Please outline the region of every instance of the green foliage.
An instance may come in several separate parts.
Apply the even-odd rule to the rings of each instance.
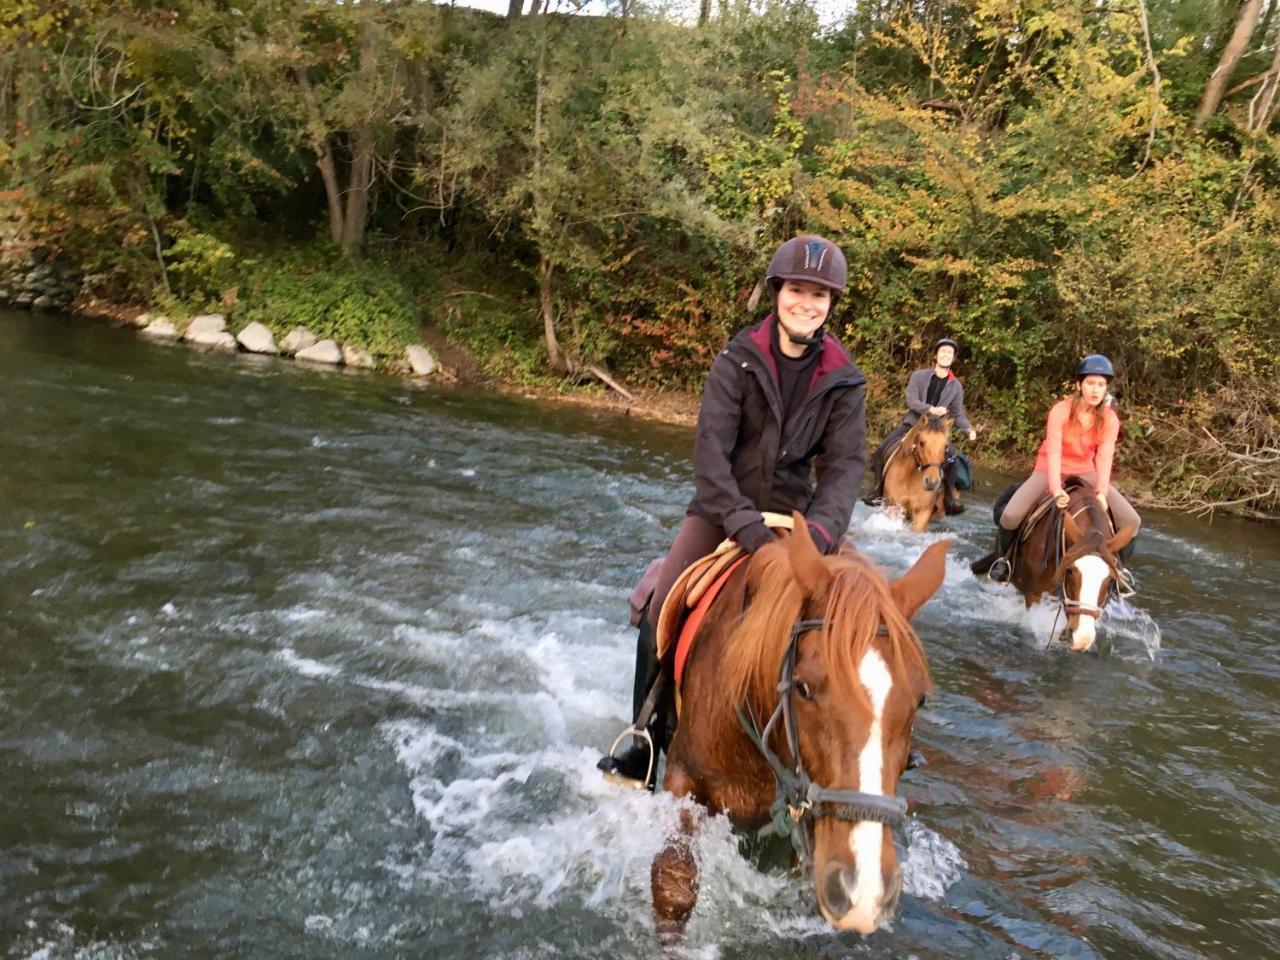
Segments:
[[[249,265],[248,274],[243,280],[236,315],[237,323],[261,322],[280,337],[297,325],[305,326],[319,338],[330,338],[367,349],[377,359],[387,361],[401,358],[405,345],[419,340],[419,321],[413,301],[397,273],[389,265],[348,262],[335,254],[306,249],[260,257]]]
[[[183,230],[166,253],[169,274],[174,295],[181,300],[203,305],[221,298],[233,287],[237,273],[249,265],[238,261],[232,246],[219,238],[192,228]]]
[[[541,16],[515,22],[444,4],[350,4],[327,0],[177,0],[176,4],[19,1],[0,18],[0,177],[34,237],[94,275],[100,295],[200,309],[216,303],[283,333],[297,323],[390,357],[415,336],[419,312],[478,355],[490,373],[524,382],[547,377],[543,306],[573,363],[602,363],[630,382],[696,387],[723,341],[753,317],[746,304],[774,245],[801,230],[825,231],[850,257],[851,285],[832,320],[871,377],[872,420],[888,425],[899,412],[901,382],[939,333],[958,336],[970,401],[990,450],[1028,454],[1076,356],[1097,349],[1114,357],[1127,429],[1120,456],[1153,467],[1170,498],[1179,490],[1240,499],[1244,485],[1221,453],[1179,451],[1224,406],[1257,404],[1280,344],[1275,252],[1280,243],[1280,137],[1246,129],[1247,108],[1273,58],[1280,4],[1269,4],[1222,110],[1196,135],[1188,122],[1230,32],[1239,5],[1225,0],[1146,0],[1158,91],[1137,6],[1050,0],[867,0],[826,33],[806,2],[725,3],[697,30],[655,5],[622,18]],[[367,234],[336,240],[350,200],[359,151],[372,155]],[[1274,424],[1274,410],[1260,407],[1250,427],[1218,432],[1252,444]],[[345,261],[313,241],[320,235],[370,259]]]

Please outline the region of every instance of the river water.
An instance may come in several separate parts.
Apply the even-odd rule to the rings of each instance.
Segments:
[[[0,313],[0,943],[8,958],[651,957],[658,952],[649,916],[649,862],[679,810],[670,797],[627,794],[600,781],[593,762],[627,718],[634,641],[623,606],[634,577],[667,545],[690,491],[689,431],[526,401],[410,387],[403,382],[140,343],[128,332],[57,318]],[[1074,655],[1046,643],[1054,618],[969,575],[965,563],[986,549],[993,488],[979,485],[969,512],[922,538],[859,504],[850,533],[887,570],[903,571],[932,539],[956,538],[944,587],[917,619],[938,689],[917,722],[917,744],[929,761],[902,783],[913,810],[899,837],[907,888],[894,926],[867,939],[829,932],[780,850],[745,843],[717,819],[697,839],[704,884],[684,954],[699,958],[1252,958],[1280,956],[1280,654],[1280,534],[1262,525],[1151,514],[1134,560],[1141,592],[1108,614],[1098,654]]]

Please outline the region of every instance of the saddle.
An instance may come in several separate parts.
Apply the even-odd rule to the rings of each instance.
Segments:
[[[705,615],[731,573],[748,557],[747,552],[733,540],[727,538],[713,552],[689,565],[672,586],[660,612],[656,635],[659,662],[672,665],[677,690],[677,711],[679,707],[679,688],[682,678],[684,665],[692,648],[692,643]],[[792,530],[793,522],[791,516],[765,512],[761,517],[772,530]]]
[[[1038,523],[1047,518],[1052,527],[1051,534],[1046,541],[1045,555],[1042,561],[1047,568],[1056,567],[1067,551],[1066,532],[1061,511],[1056,510],[1052,493],[1046,493],[1036,504],[1022,522],[1009,557],[1011,565]],[[993,519],[998,527],[1001,514],[1021,484],[1015,483],[1006,488],[996,500],[993,509]],[[1074,476],[1067,476],[1063,482],[1063,487],[1069,494],[1083,486],[1085,482]],[[1107,519],[1111,536],[1116,532],[1115,522],[1108,509]]]

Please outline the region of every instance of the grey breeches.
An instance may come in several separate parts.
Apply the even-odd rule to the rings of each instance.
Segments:
[[[1000,526],[1007,530],[1016,530],[1034,507],[1048,491],[1048,478],[1046,472],[1038,471],[1033,473],[1017,490],[1001,514]],[[1136,530],[1141,524],[1141,519],[1133,507],[1113,485],[1108,485],[1107,494],[1108,505],[1118,528],[1132,525]],[[1096,472],[1077,474],[1090,488],[1096,484]]]

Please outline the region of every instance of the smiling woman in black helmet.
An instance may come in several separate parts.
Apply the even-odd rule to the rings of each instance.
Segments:
[[[682,571],[729,536],[752,553],[775,538],[760,517],[762,511],[803,513],[819,549],[835,550],[848,525],[865,464],[865,379],[841,344],[823,328],[847,281],[846,258],[835,244],[820,236],[801,236],[785,242],[773,255],[765,278],[775,309],[762,321],[739,332],[715,359],[704,388],[696,430],[693,463],[696,489],[685,519],[658,571],[654,589],[641,618],[632,711],[636,716],[659,672],[654,635],[663,600]],[[600,768],[624,779],[643,782],[650,762],[648,746],[639,741],[621,756],[601,759]],[[659,751],[665,744],[667,722],[660,709],[649,728]]]

